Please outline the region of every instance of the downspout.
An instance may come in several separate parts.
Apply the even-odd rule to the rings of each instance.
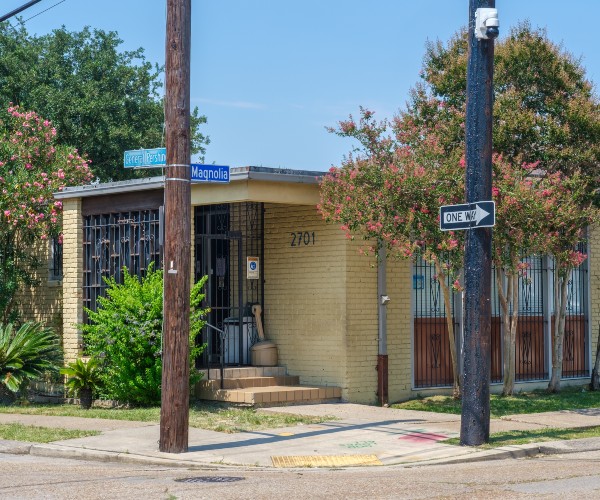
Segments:
[[[384,245],[381,245],[378,251],[377,291],[378,295],[378,346],[377,369],[378,376],[377,391],[378,401],[381,406],[387,406],[388,402],[388,365],[387,342],[387,304],[390,299],[386,293],[386,249]]]

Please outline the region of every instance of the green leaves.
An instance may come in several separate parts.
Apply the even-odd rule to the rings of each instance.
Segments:
[[[99,377],[102,383],[103,395],[111,399],[145,405],[160,403],[161,397],[162,367],[163,271],[150,267],[145,277],[140,279],[124,270],[123,284],[118,284],[113,278],[106,280],[109,285],[106,297],[99,297],[97,311],[86,309],[90,324],[79,325],[85,334],[86,351],[96,360],[101,360],[99,367]],[[192,288],[191,298],[190,345],[190,382],[195,383],[200,377],[194,366],[196,357],[200,355],[204,347],[195,343],[204,323],[203,318],[206,311],[200,307],[203,299],[202,289],[207,279],[203,279]]]
[[[71,394],[76,395],[83,389],[88,389],[95,391],[101,383],[99,364],[95,358],[90,358],[86,360],[79,358],[75,361],[70,363],[65,367],[60,370],[61,374],[67,375],[67,380],[65,385]]]
[[[13,392],[17,392],[27,381],[42,376],[45,371],[53,371],[58,369],[62,353],[58,337],[50,328],[46,328],[38,323],[25,323],[15,332],[12,324],[0,325],[0,382],[8,389]]]
[[[134,171],[122,168],[122,155],[125,150],[160,146],[163,142],[163,129],[164,117],[161,84],[162,69],[146,60],[142,49],[131,51],[119,51],[121,41],[117,33],[85,28],[79,32],[69,32],[64,27],[42,36],[30,36],[22,26],[18,31],[5,24],[0,27],[0,104],[14,103],[36,111],[52,121],[57,129],[60,142],[77,148],[91,159],[94,174],[103,181],[153,175],[155,171],[149,170]],[[199,126],[207,121],[195,108],[190,118],[191,126],[192,154],[202,153],[209,140],[199,132]]]

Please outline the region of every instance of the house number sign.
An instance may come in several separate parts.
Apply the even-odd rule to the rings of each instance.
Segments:
[[[290,246],[295,247],[306,246],[315,244],[315,232],[301,231],[295,232],[290,233],[291,237],[291,242]]]

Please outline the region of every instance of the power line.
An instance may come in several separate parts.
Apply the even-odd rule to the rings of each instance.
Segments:
[[[32,19],[48,11],[66,1],[67,0],[62,0],[38,13],[23,21],[22,22],[23,24]]]

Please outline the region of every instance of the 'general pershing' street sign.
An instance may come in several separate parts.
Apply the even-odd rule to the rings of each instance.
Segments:
[[[440,229],[443,231],[460,230],[484,227],[493,227],[495,224],[495,201],[481,201],[476,203],[444,206],[440,207]]]
[[[125,151],[124,154],[124,168],[145,168],[162,167],[166,166],[166,148],[156,148],[152,149],[144,149]]]

